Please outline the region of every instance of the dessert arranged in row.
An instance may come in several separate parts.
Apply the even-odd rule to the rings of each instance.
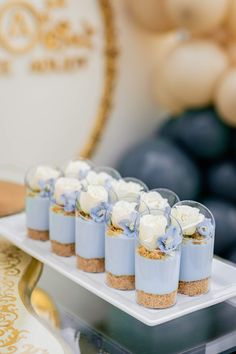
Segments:
[[[42,241],[50,240],[52,252],[62,257],[76,255],[76,267],[82,271],[95,273],[106,272],[106,282],[108,286],[121,290],[136,290],[136,299],[139,304],[151,308],[166,308],[176,304],[177,292],[191,296],[203,294],[209,290],[213,255],[215,226],[215,221],[210,211],[200,203],[192,201],[180,201],[175,193],[167,189],[159,188],[150,191],[143,182],[134,178],[122,178],[116,170],[108,167],[95,167],[87,160],[80,159],[68,163],[63,170],[41,165],[29,170],[26,175],[26,217],[28,236],[32,239]]]

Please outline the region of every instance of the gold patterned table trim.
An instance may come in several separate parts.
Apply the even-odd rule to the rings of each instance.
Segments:
[[[31,307],[30,298],[33,290],[39,279],[42,269],[42,264],[13,245],[9,242],[5,240],[0,235],[0,354],[10,354],[14,353],[21,354],[61,354],[70,353],[70,351],[58,336],[39,320]]]

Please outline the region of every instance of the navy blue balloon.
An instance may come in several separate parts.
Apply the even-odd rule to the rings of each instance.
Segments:
[[[215,159],[220,157],[229,149],[231,136],[230,129],[222,122],[213,108],[207,108],[203,109],[189,110],[177,117],[171,118],[162,125],[159,130],[159,135],[167,137],[181,144],[196,157],[202,159]]]
[[[232,200],[232,201],[236,202],[236,162],[227,160],[223,161],[212,167],[210,169],[208,173],[208,187],[211,192],[226,199]]]
[[[181,151],[178,147],[167,139],[151,139],[153,140],[146,141],[130,149],[121,160],[118,167],[123,176],[129,176],[138,178],[148,185],[150,189],[161,187],[168,188],[176,192],[181,199],[195,199],[199,193],[201,186],[201,180],[198,169],[185,153]]]
[[[234,263],[236,263],[236,244],[234,248],[234,249],[231,250],[225,254],[225,257],[229,260]]]
[[[214,216],[216,221],[216,226],[215,249],[215,253],[222,256],[226,256],[224,255],[231,250],[236,249],[236,207],[228,202],[218,199],[209,198],[203,201],[203,204],[207,206],[210,209]]]

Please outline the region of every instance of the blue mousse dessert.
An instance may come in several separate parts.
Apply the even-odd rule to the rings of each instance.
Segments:
[[[181,255],[180,277],[179,282],[179,293],[191,296],[199,295],[208,292],[210,281],[213,256],[214,242],[215,224],[214,219],[210,211],[204,206],[197,202],[189,201],[183,201],[176,204],[172,210],[172,214],[178,221],[182,228],[183,234],[183,241]]]
[[[41,165],[28,171],[25,181],[26,183],[26,219],[27,233],[30,238],[37,240],[45,241],[49,239],[49,216],[50,198],[53,191],[55,180],[61,175],[60,171],[49,166],[45,166]]]
[[[178,287],[180,263],[180,245],[182,240],[181,229],[177,224],[173,225],[173,221],[171,217],[167,216],[165,212],[159,211],[157,215],[148,214],[140,216],[139,233],[135,256],[135,276],[136,300],[139,304],[149,308],[166,308],[174,305],[176,301]]]
[[[102,185],[88,185],[87,187],[83,188],[78,198],[76,214],[76,245],[77,267],[83,271],[96,273],[100,272],[104,272],[105,268],[104,264],[105,262],[105,223],[109,209],[108,198],[108,192]]]
[[[75,251],[75,210],[77,198],[79,193],[81,189],[81,185],[80,181],[74,178],[65,178],[60,178],[56,181],[53,198],[51,203],[49,215],[50,231],[50,237],[52,248],[52,252],[60,256],[64,256],[66,257],[74,255]]]
[[[114,204],[106,230],[105,241],[105,259],[106,281],[107,285],[113,288],[124,290],[130,290],[134,289],[135,281],[135,262],[134,258],[135,248],[135,225],[138,214],[136,210],[137,206],[137,203],[120,200]]]

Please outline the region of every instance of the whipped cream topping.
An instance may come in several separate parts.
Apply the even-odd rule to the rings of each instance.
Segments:
[[[28,181],[29,187],[33,190],[38,191],[41,189],[40,186],[40,182],[45,182],[51,179],[55,179],[59,177],[61,173],[56,169],[49,166],[47,166],[41,165],[37,167],[33,175],[29,176]]]
[[[140,212],[144,212],[148,206],[149,209],[158,209],[163,210],[168,207],[170,207],[169,202],[168,204],[168,199],[162,197],[161,194],[156,191],[148,191],[150,192],[145,192],[141,193],[140,204]]]
[[[85,161],[81,160],[78,160],[74,161],[70,161],[67,166],[65,170],[65,175],[66,177],[83,179],[84,178],[85,178],[89,170],[91,170],[91,166]]]
[[[79,199],[79,202],[81,210],[87,214],[90,214],[91,210],[96,207],[103,202],[107,203],[108,201],[108,193],[106,189],[102,186],[96,185],[90,185],[87,187],[87,191],[81,191]]]
[[[104,186],[105,184],[108,180],[112,180],[112,178],[108,173],[104,172],[98,172],[98,173],[94,171],[89,171],[86,177],[86,180],[87,184],[92,185],[99,185]]]
[[[111,183],[111,187],[114,192],[119,200],[125,199],[128,200],[134,200],[138,198],[140,194],[143,189],[143,186],[137,183],[130,181],[128,182],[121,179],[119,180],[113,180]]]
[[[183,233],[183,235],[193,235],[196,231],[197,225],[201,223],[205,218],[203,214],[201,214],[199,209],[195,207],[193,207],[186,205],[178,205],[172,208],[171,215],[176,218],[176,219],[179,223],[182,229]]]
[[[122,227],[121,226],[120,223],[125,220],[129,220],[131,217],[131,216],[135,210],[137,203],[120,200],[114,204],[112,211],[111,218],[112,225],[118,228]]]
[[[54,197],[56,201],[56,203],[60,205],[64,205],[64,203],[62,199],[61,198],[62,195],[67,193],[76,192],[81,190],[81,184],[79,180],[75,178],[63,177],[61,177],[56,181],[55,186],[54,193]]]
[[[157,248],[157,242],[158,238],[164,235],[166,231],[167,223],[167,218],[163,215],[148,215],[150,214],[141,216],[140,220],[139,229],[139,238],[141,243],[148,249],[153,250]]]

